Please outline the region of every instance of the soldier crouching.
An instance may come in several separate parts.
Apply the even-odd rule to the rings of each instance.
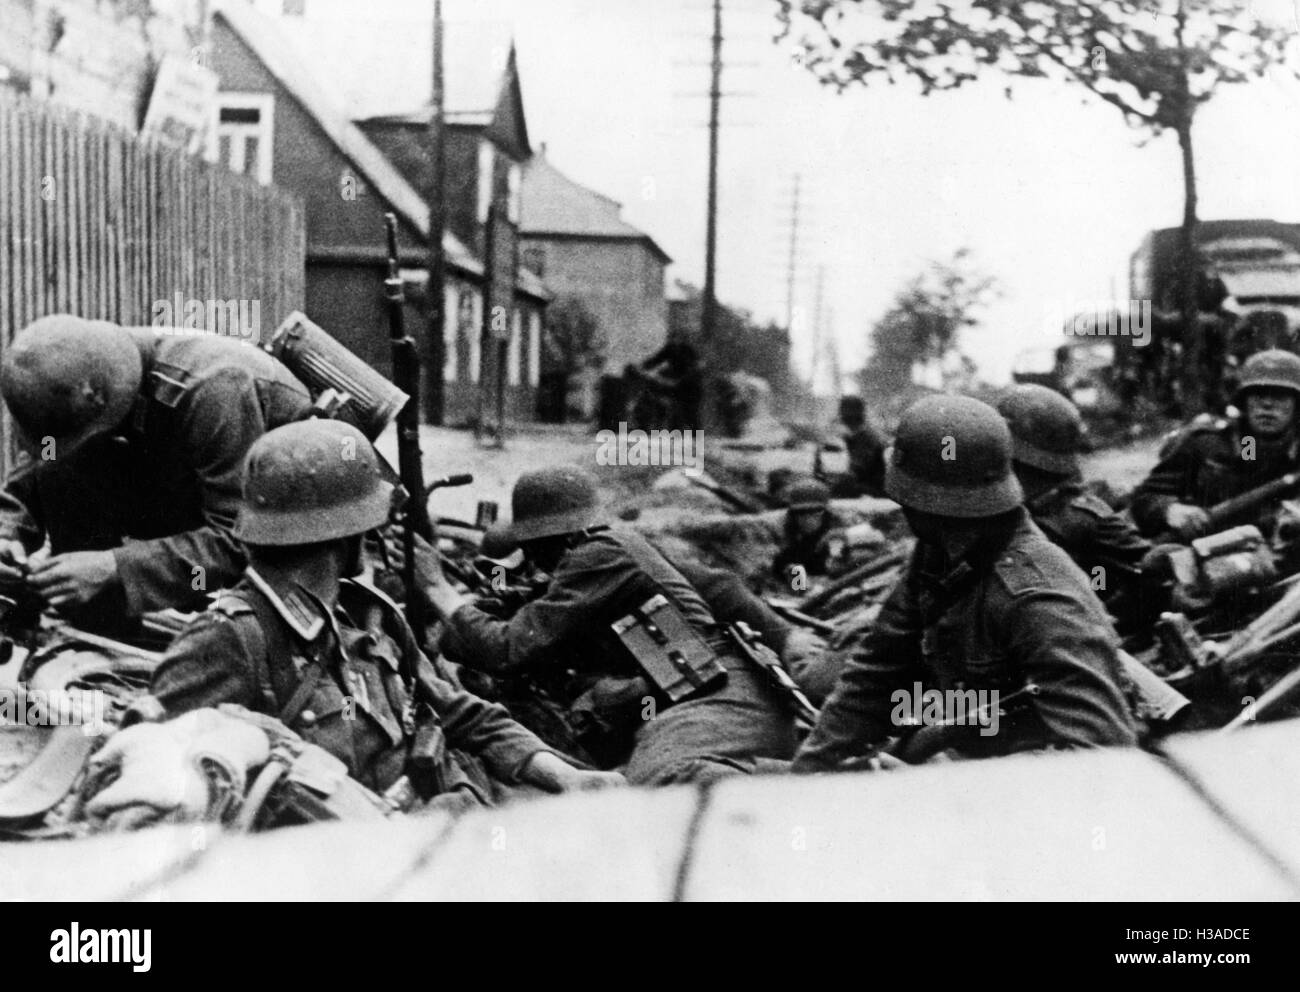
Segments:
[[[618,776],[575,768],[500,708],[455,686],[420,650],[397,605],[353,577],[361,573],[362,536],[388,521],[393,487],[382,479],[374,451],[359,430],[338,421],[313,420],[277,428],[252,445],[244,471],[244,497],[235,530],[251,562],[241,581],[177,638],[154,674],[150,695],[136,704],[137,715],[165,720],[228,703],[277,718],[279,723],[346,764],[348,775],[401,809],[423,806],[453,810],[496,803],[521,792],[554,792],[620,783]],[[142,761],[158,760],[152,740],[165,746],[174,736],[148,724],[124,730],[109,753]],[[132,790],[105,791],[114,808],[132,803]],[[259,749],[243,746],[234,750],[246,760]],[[91,808],[106,813],[102,796]],[[224,777],[238,777],[245,770],[236,767]],[[182,761],[175,753],[160,760]]]
[[[827,771],[870,756],[889,738],[902,738],[896,752],[910,762],[943,750],[974,758],[1056,746],[1132,746],[1137,742],[1134,721],[1121,690],[1117,640],[1105,611],[1077,566],[1034,525],[1023,508],[1021,487],[1011,469],[1011,438],[1005,422],[993,408],[970,398],[943,396],[924,399],[905,412],[887,461],[886,492],[901,504],[918,546],[860,650],[848,661],[836,687],[794,762],[796,772]],[[976,699],[992,700],[985,712],[947,713],[914,724],[920,705],[900,706],[900,697],[918,696],[920,690],[949,698],[974,691]]]
[[[520,608],[509,620],[497,619],[469,604],[446,580],[428,546],[422,546],[420,564],[431,605],[448,625],[441,644],[445,654],[464,665],[495,675],[534,672],[556,687],[584,746],[603,767],[622,766],[631,784],[657,784],[703,780],[772,768],[794,755],[794,721],[786,704],[758,670],[734,649],[696,589],[637,533],[603,525],[595,481],[579,468],[560,468],[525,473],[513,487],[513,522],[494,535],[494,543],[513,543],[552,580],[544,594]]]

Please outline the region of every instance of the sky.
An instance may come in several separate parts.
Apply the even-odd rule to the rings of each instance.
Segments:
[[[823,313],[846,370],[862,365],[871,325],[886,310],[895,292],[928,262],[969,247],[979,268],[998,279],[1002,293],[962,344],[990,381],[1004,382],[1020,349],[1055,343],[1061,331],[1048,318],[1076,302],[1127,297],[1127,259],[1148,229],[1177,225],[1183,208],[1177,139],[1170,133],[1154,139],[1129,127],[1116,109],[1062,84],[991,77],[959,91],[922,98],[912,85],[856,87],[841,94],[818,84],[774,38],[777,30],[773,0],[726,0],[724,20],[724,98],[721,142],[718,289],[721,300],[784,323],[793,177],[799,173],[803,200],[797,252],[795,361],[808,370],[819,272],[823,286]],[[701,284],[704,265],[710,0],[444,0],[447,20],[495,20],[513,25],[530,137],[562,172],[624,203],[624,218],[651,234],[674,260],[669,276]],[[1198,116],[1195,139],[1202,219],[1260,217],[1300,222],[1300,81],[1278,75],[1221,92]],[[366,0],[357,16],[427,16],[432,0]],[[1300,0],[1258,0],[1273,15],[1300,31]]]

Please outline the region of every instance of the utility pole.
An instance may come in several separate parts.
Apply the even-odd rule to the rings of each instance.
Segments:
[[[812,332],[812,354],[809,380],[812,393],[816,396],[817,376],[819,371],[822,345],[824,310],[823,304],[824,296],[824,288],[825,266],[818,266],[814,316]]]
[[[716,283],[717,218],[718,198],[718,147],[719,143],[722,63],[722,0],[713,0],[713,25],[710,100],[708,197],[707,210],[705,279],[703,293],[701,344],[707,347],[712,341],[715,333],[717,314]]]
[[[839,396],[843,387],[843,375],[840,358],[837,337],[835,331],[834,311],[832,307],[828,314],[827,324],[829,333],[826,338],[827,359],[832,379],[832,392],[834,396]]]
[[[446,226],[446,178],[447,164],[445,132],[444,29],[442,14],[442,0],[434,0],[432,43],[432,104],[428,136],[431,155],[431,187],[428,195],[429,217],[428,296],[429,318],[429,367],[426,417],[431,425],[442,425],[445,407],[446,324],[445,261],[443,244]]]
[[[801,176],[796,173],[794,177],[793,198],[791,213],[791,227],[787,271],[786,328],[788,334],[793,332],[794,299],[800,208],[800,186]]]

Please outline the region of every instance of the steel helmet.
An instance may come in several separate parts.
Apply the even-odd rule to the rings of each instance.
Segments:
[[[244,466],[243,501],[233,534],[243,543],[265,546],[286,546],[319,543],[359,534],[380,526],[389,519],[394,486],[383,479],[375,451],[359,429],[341,421],[314,419],[287,424],[262,435],[250,448]]]
[[[998,399],[997,408],[1005,420],[1011,433],[1013,460],[1050,473],[1073,475],[1079,470],[1078,455],[1083,445],[1084,424],[1077,408],[1066,398],[1052,389],[1037,384],[1022,384],[1011,387]]]
[[[907,508],[938,515],[961,518],[980,518],[1001,514],[1021,504],[1024,495],[1011,467],[1011,436],[1005,421],[994,408],[973,398],[944,395],[926,397],[906,409],[899,423],[894,443],[886,454],[886,493]]]
[[[51,436],[64,452],[97,434],[114,429],[127,419],[139,392],[144,372],[142,353],[130,331],[106,321],[93,321],[66,314],[43,317],[20,331],[6,349],[0,368],[0,391],[15,421],[32,441]]]
[[[485,543],[499,553],[529,540],[581,531],[596,524],[601,518],[600,500],[596,480],[589,472],[574,465],[530,471],[520,476],[512,490],[512,518],[511,523],[494,525],[485,536]]]
[[[1234,402],[1239,406],[1246,390],[1253,388],[1274,388],[1287,389],[1300,396],[1300,357],[1290,352],[1279,349],[1271,349],[1252,354],[1241,367]]]

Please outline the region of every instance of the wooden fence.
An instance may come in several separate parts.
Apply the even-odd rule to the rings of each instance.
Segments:
[[[23,326],[42,315],[65,312],[132,325],[150,324],[162,301],[243,301],[257,304],[264,336],[291,310],[302,308],[304,295],[305,225],[303,207],[295,197],[185,154],[182,150],[142,140],[134,134],[84,114],[0,91],[0,349]]]

